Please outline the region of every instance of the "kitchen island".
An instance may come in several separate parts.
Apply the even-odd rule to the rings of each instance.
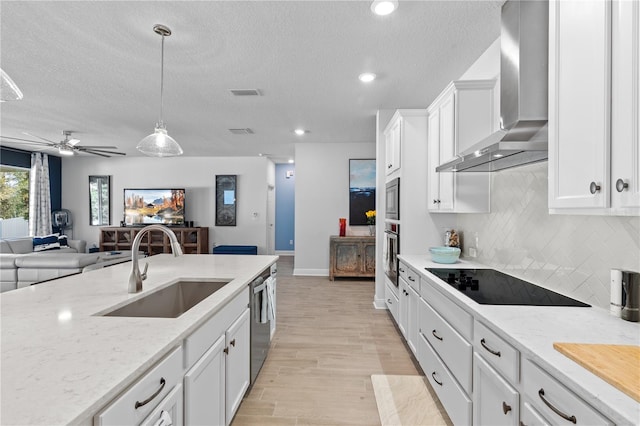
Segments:
[[[242,292],[247,290],[249,283],[263,271],[277,261],[277,256],[187,255],[175,257],[166,253],[140,260],[142,270],[144,262],[149,264],[148,278],[143,282],[143,293],[131,294],[127,292],[131,263],[126,263],[4,293],[0,296],[1,310],[1,397],[0,423],[25,425],[92,424],[93,416],[129,387],[142,375]],[[101,314],[178,280],[229,280],[228,284],[177,318],[108,317]]]

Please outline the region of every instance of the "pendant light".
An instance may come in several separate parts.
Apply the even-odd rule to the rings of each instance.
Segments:
[[[163,82],[164,60],[164,39],[171,35],[171,31],[168,27],[158,24],[153,27],[154,32],[162,37],[161,70],[160,110],[159,120],[156,124],[154,133],[146,137],[139,142],[136,148],[145,155],[157,157],[165,157],[182,155],[183,151],[179,144],[168,134],[162,118],[163,114]]]

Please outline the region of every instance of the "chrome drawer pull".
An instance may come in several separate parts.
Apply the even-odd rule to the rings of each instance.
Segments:
[[[231,345],[235,347],[236,341],[235,337],[230,343]]]
[[[595,194],[601,190],[601,186],[595,183],[596,182],[591,182],[590,185],[589,189],[591,194]]]
[[[443,384],[437,380],[435,376],[436,372],[434,372],[436,371],[432,372],[432,377],[435,382],[439,385],[442,386]]]
[[[511,406],[507,404],[503,400],[502,407],[503,412],[505,415],[512,410]]]
[[[141,402],[137,401],[136,401],[134,406],[136,410],[137,409],[147,404],[160,394],[164,387],[166,383],[165,379],[161,377],[160,382],[160,388],[151,396],[147,399]]]
[[[412,278],[414,277],[408,276],[408,279],[413,282],[414,282],[416,281]]]
[[[617,192],[621,192],[620,193],[629,188],[629,184],[625,182],[621,179],[618,179],[616,182],[616,188]]]
[[[484,349],[485,349],[492,354],[496,356],[501,357],[501,355],[500,351],[495,351],[488,347],[485,343],[485,339],[483,337],[480,342]]]
[[[541,388],[538,392],[538,394],[541,400],[555,413],[559,416],[566,420],[575,424],[577,423],[577,420],[575,416],[569,416],[558,409],[554,406],[548,401],[544,398],[545,393],[543,388]]]
[[[436,330],[434,330],[436,329],[432,330],[432,335],[437,339],[441,341],[444,339],[436,334]]]

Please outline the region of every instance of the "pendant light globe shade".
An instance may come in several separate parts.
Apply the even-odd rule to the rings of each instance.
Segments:
[[[154,132],[140,141],[136,147],[139,151],[148,156],[159,157],[164,157],[179,156],[183,154],[183,151],[179,144],[170,136],[168,134],[163,124],[157,124]]]

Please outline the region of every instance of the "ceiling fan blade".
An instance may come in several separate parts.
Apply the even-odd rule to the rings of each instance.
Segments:
[[[71,139],[67,141],[67,144],[71,146],[74,146],[80,142],[80,140],[78,139]]]
[[[6,139],[8,143],[9,142],[18,141],[22,143],[35,144],[40,145],[53,146],[49,143],[35,141],[19,138],[12,137],[0,136],[0,139]]]
[[[39,136],[33,135],[29,133],[25,132],[21,132],[24,134],[33,137],[49,142],[53,144],[58,144],[58,142],[55,142]]]
[[[80,146],[76,146],[77,149],[116,149],[119,147],[115,146],[101,146],[87,145],[84,145]]]
[[[101,153],[103,154],[122,155],[126,155],[126,153],[119,152],[113,151],[102,150],[86,149],[78,149],[78,151],[83,152],[85,152],[95,154]]]
[[[94,151],[81,151],[83,152],[95,155],[102,156],[100,157],[110,158],[111,156],[104,153],[102,153]]]

